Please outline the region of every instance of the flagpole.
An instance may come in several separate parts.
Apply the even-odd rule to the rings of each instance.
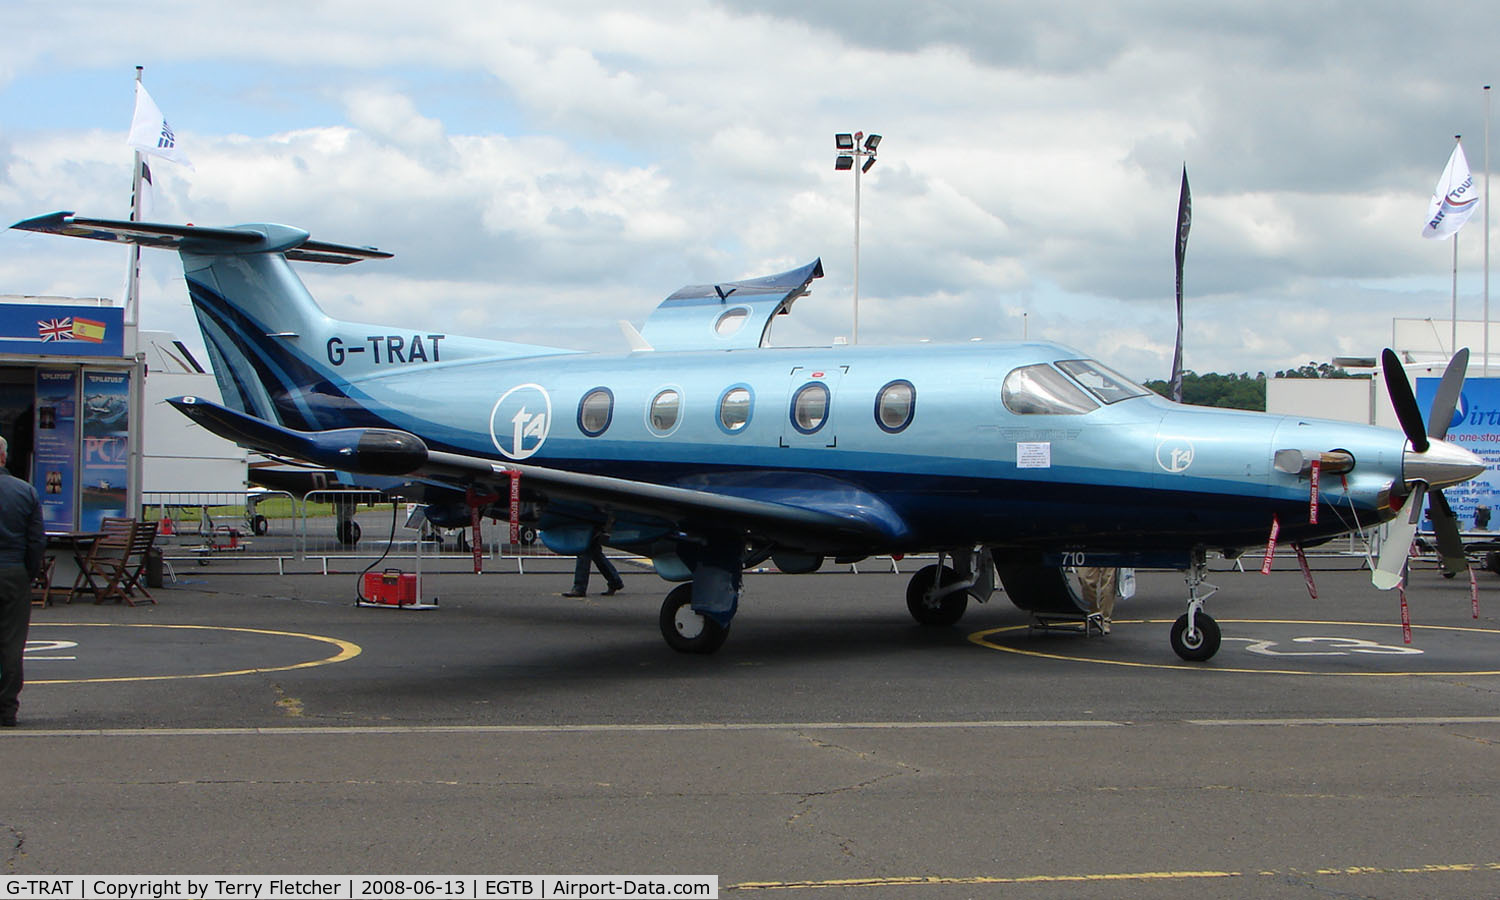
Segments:
[[[132,243],[128,246],[130,254],[124,308],[124,324],[127,330],[138,325],[139,293],[139,272],[140,244]],[[142,187],[142,175],[143,155],[139,149],[135,149],[133,154],[130,222],[140,222],[140,195]],[[142,80],[143,67],[137,65],[135,77],[138,86]]]
[[[1489,150],[1491,85],[1483,85],[1485,100],[1485,182],[1483,256],[1484,256],[1483,289],[1484,322],[1483,355],[1484,360],[1482,370],[1483,376],[1488,378],[1489,344],[1489,280],[1490,258],[1490,168]]]
[[[1456,231],[1452,234],[1452,255],[1451,298],[1452,320],[1452,333],[1449,351],[1450,356],[1457,352],[1456,335],[1457,307],[1458,235]],[[1455,144],[1461,144],[1461,134],[1455,134]]]
[[[1450,345],[1449,352],[1450,356],[1457,352],[1456,337],[1457,305],[1458,240],[1459,236],[1456,232],[1453,236],[1452,285],[1451,305],[1452,313]]]

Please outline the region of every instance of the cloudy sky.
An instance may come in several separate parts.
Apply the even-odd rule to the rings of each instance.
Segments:
[[[1492,2],[1448,2],[1439,15],[1410,2],[898,2],[894,0],[657,0],[649,4],[560,0],[209,3],[6,0],[0,10],[0,215],[5,224],[59,208],[109,218],[128,214],[131,151],[126,147],[136,65],[195,168],[155,162],[158,220],[213,225],[266,221],[300,225],[322,240],[378,246],[397,257],[347,268],[306,267],[302,276],[329,312],[339,317],[602,350],[625,349],[616,320],[640,323],[678,286],[776,273],[822,256],[827,274],[774,334],[778,344],[823,343],[850,332],[855,179],[834,169],[833,134],[859,130],[883,134],[878,161],[862,182],[860,342],[1052,339],[1075,346],[1141,379],[1167,376],[1172,356],[1174,227],[1182,165],[1191,179],[1195,214],[1186,263],[1186,366],[1197,371],[1268,371],[1340,355],[1372,355],[1390,341],[1392,317],[1449,317],[1452,244],[1419,238],[1430,192],[1460,132],[1478,180],[1484,167],[1485,85],[1493,79],[1500,18]],[[118,297],[123,285],[123,251],[96,243],[0,231],[0,293]],[[147,253],[141,323],[198,341],[175,256]],[[1459,317],[1482,315],[1482,218],[1459,233]]]

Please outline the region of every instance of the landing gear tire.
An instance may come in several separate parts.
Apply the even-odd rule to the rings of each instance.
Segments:
[[[662,605],[659,617],[659,627],[666,642],[674,650],[684,653],[709,654],[719,649],[727,638],[729,629],[710,618],[691,609],[692,593],[692,584],[682,584],[670,591]]]
[[[358,543],[362,534],[362,530],[358,523],[352,520],[345,520],[338,523],[336,530],[336,536],[339,543],[346,546],[352,546]]]
[[[934,585],[939,583],[944,586],[958,582],[961,578],[954,569],[945,566],[929,565],[917,571],[909,582],[906,594],[908,610],[918,623],[929,626],[951,626],[961,619],[968,605],[968,593],[962,590],[955,591],[935,600],[930,600],[927,595]]]
[[[251,525],[251,529],[255,535],[262,536],[266,535],[269,530],[269,523],[265,515],[257,514],[252,518]]]
[[[1184,614],[1175,621],[1170,633],[1170,643],[1175,653],[1184,660],[1194,662],[1206,661],[1216,654],[1221,644],[1221,631],[1216,621],[1208,615],[1200,612],[1196,617],[1197,633],[1192,639],[1188,635],[1188,615]]]

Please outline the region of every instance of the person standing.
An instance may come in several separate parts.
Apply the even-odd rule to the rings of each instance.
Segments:
[[[617,570],[603,552],[603,535],[600,529],[595,529],[591,534],[587,549],[576,557],[573,588],[562,595],[568,597],[582,597],[586,595],[588,582],[591,574],[591,566],[596,566],[606,579],[607,589],[603,592],[606,597],[623,590],[623,581]]]
[[[40,502],[33,486],[4,470],[9,446],[0,437],[0,726],[13,727],[17,725],[18,697],[24,683],[23,657],[31,616],[30,582],[41,572],[46,543]]]
[[[1112,567],[1103,567],[1081,566],[1076,569],[1082,590],[1082,596],[1091,613],[1100,615],[1100,630],[1105,634],[1109,634],[1111,630],[1113,612],[1118,590],[1120,569]]]

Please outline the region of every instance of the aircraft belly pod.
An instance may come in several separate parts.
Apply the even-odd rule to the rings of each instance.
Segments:
[[[225,403],[178,397],[173,405],[205,428],[255,450],[303,459],[341,471],[401,479],[436,521],[466,521],[465,495],[500,493],[519,472],[524,518],[558,552],[577,553],[599,529],[611,544],[650,557],[663,577],[675,582],[658,615],[664,639],[681,652],[712,652],[724,641],[739,605],[743,570],[771,558],[785,571],[812,571],[825,559],[936,551],[940,561],[915,573],[907,589],[908,609],[922,624],[950,625],[1001,581],[1015,604],[1038,613],[1083,611],[1067,571],[1077,565],[1168,565],[1188,571],[1188,609],[1172,629],[1171,646],[1184,659],[1208,659],[1218,647],[1219,630],[1198,596],[1206,552],[1263,546],[1275,520],[1283,540],[1308,545],[1408,514],[1424,493],[1474,477],[1484,466],[1407,408],[1399,432],[1364,426],[1174,405],[1066,346],[1045,343],[769,348],[767,330],[823,273],[818,260],[780,275],[685,288],[668,297],[632,339],[633,353],[597,354],[449,334],[441,327],[410,328],[336,320],[320,310],[288,263],[293,260],[341,264],[390,256],[380,251],[314,241],[304,231],[274,224],[211,228],[92,219],[57,213],[18,223],[14,228],[177,249]],[[1448,421],[1463,369],[1457,358],[1450,378],[1427,422]],[[1387,544],[1376,583],[1406,559]]]

